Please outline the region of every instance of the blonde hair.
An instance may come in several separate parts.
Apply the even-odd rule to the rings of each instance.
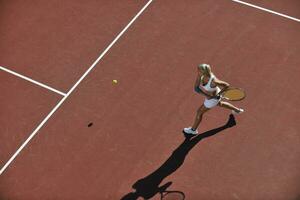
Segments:
[[[211,73],[211,68],[209,64],[199,64],[198,66],[199,70],[200,68],[202,72],[203,71],[206,75],[210,75]]]

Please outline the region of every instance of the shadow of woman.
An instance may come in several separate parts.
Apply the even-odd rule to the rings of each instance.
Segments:
[[[214,135],[228,128],[235,126],[236,122],[234,116],[231,114],[226,124],[217,128],[208,131],[193,137],[189,135],[185,135],[185,140],[176,148],[168,159],[156,170],[152,173],[145,177],[135,182],[132,187],[136,192],[130,192],[120,199],[123,200],[136,200],[140,197],[145,199],[149,199],[159,193],[165,192],[169,186],[173,183],[169,182],[161,186],[159,186],[164,179],[171,174],[177,170],[183,163],[187,155],[191,149],[203,139]]]

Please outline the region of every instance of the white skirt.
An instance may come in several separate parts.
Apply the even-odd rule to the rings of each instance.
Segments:
[[[206,98],[204,102],[204,106],[207,108],[212,108],[216,106],[220,102],[221,98],[217,99],[216,98],[208,99]]]

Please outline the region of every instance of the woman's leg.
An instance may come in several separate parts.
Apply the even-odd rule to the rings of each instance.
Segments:
[[[194,123],[192,127],[192,130],[196,130],[198,127],[202,119],[203,114],[209,110],[209,108],[206,108],[203,104],[202,106],[198,108],[196,116]]]
[[[224,101],[220,101],[218,105],[225,108],[235,111],[235,112],[240,113],[242,111],[244,111],[240,108],[238,108],[233,105],[229,103]]]

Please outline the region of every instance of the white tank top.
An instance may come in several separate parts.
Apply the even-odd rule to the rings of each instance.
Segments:
[[[211,92],[217,91],[218,94],[220,91],[221,91],[219,87],[213,87],[212,89],[211,84],[212,81],[215,77],[212,73],[211,76],[209,80],[206,85],[203,86],[202,83],[203,75],[201,78],[201,84],[202,88],[206,91]]]

